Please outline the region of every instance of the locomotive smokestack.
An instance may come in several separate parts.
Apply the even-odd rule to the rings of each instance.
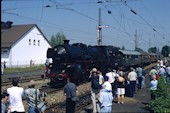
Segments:
[[[64,40],[64,45],[68,45],[69,44],[69,40]]]

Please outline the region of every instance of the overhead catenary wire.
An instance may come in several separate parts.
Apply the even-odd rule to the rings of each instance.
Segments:
[[[66,27],[52,23],[41,20],[32,18],[31,17],[27,17],[16,13],[12,13],[4,12],[4,13],[12,15],[17,16],[28,19],[32,20],[46,24],[50,25],[50,27],[53,26],[54,28],[58,28],[59,29],[64,28],[66,30],[67,28],[67,32],[69,30],[76,32],[74,31],[78,32],[87,33],[87,34],[96,35],[96,34],[84,31],[77,29],[69,27]]]
[[[65,5],[58,3],[60,4],[52,5],[48,5],[42,6],[43,8],[47,7],[45,8],[56,7],[57,6],[56,10],[57,9],[67,9],[71,11],[72,11],[77,14],[85,17],[97,22],[99,20],[97,20],[86,15],[73,9],[68,8],[64,6]],[[11,14],[17,16],[24,18],[30,19],[36,21],[38,21],[42,23],[49,24],[49,22],[45,22],[41,20],[32,18],[31,16],[31,18],[29,17],[18,14]],[[132,37],[133,34],[128,33],[128,32],[112,26],[109,27],[120,32],[122,32],[127,35],[129,36],[130,34]],[[50,23],[50,25],[55,25],[57,24]],[[11,13],[5,12],[6,13],[10,14]],[[78,31],[79,30],[75,31],[78,32]],[[59,29],[61,29],[60,27]]]
[[[37,6],[40,7],[45,8],[46,7],[47,8],[52,7],[56,7],[56,9],[64,9],[69,10],[75,13],[90,19],[96,22],[98,21],[98,20],[88,16],[84,14],[73,9],[71,9],[64,6],[67,5],[73,5],[73,3],[63,4],[59,3],[55,1],[56,2],[52,2],[56,4],[55,5],[51,5],[41,6]],[[131,34],[125,31],[121,30],[118,28],[112,26],[111,28],[124,33],[129,35]],[[28,18],[26,16],[23,16],[21,15],[8,12],[4,12],[4,13],[11,14],[17,16],[21,16],[25,18]],[[41,20],[35,19],[28,17],[30,19],[37,21],[38,21],[42,20],[40,19]],[[24,8],[37,8],[35,7],[21,7]],[[97,3],[95,2],[89,2],[92,3]],[[117,2],[121,2],[119,1],[114,1]],[[42,13],[41,16],[42,18]],[[17,9],[16,7],[15,9]]]
[[[164,29],[165,32],[165,28],[162,28],[160,24],[156,19],[150,12],[147,8],[143,3],[142,1],[139,1],[142,5],[152,18],[155,22],[156,21],[157,24],[158,22],[159,26],[156,26],[156,27]],[[165,39],[165,37],[160,33],[159,32],[159,31],[157,32],[162,36],[164,37],[161,38]],[[168,39],[167,41],[170,43],[170,41]],[[154,30],[154,29],[153,28],[153,30]],[[156,30],[155,29],[155,31],[156,31]]]
[[[148,22],[141,16],[140,18],[142,18],[142,20],[146,23],[143,23],[139,22],[136,20],[132,20],[134,24],[135,21],[140,24],[143,25],[144,25],[146,24],[148,27],[148,23],[150,27],[151,27],[154,32],[158,32],[156,33],[159,34],[162,38],[168,42],[170,42],[169,40],[166,40],[166,39],[159,31],[154,28],[155,25],[152,25]],[[137,15],[137,12],[131,8],[131,12],[136,15]],[[123,2],[126,6],[127,1],[122,1],[124,0],[120,1]],[[110,13],[108,14],[112,14],[110,10],[109,11]],[[130,19],[126,17],[129,21]],[[121,19],[122,21],[122,17],[121,15]],[[144,28],[143,30],[145,30]],[[112,6],[113,6],[113,5],[112,4]],[[114,14],[115,14],[115,13],[114,12]],[[122,13],[121,12],[121,14],[122,14]],[[146,32],[145,33],[146,35]]]
[[[98,22],[98,20],[88,16],[84,14],[73,9],[70,9],[70,11],[72,11],[80,15],[90,19],[94,21]],[[125,33],[127,35],[131,35],[133,34],[126,32],[128,31],[124,31],[118,28],[111,26],[109,27],[111,28],[118,31]],[[58,2],[53,2],[56,4],[61,6],[62,4]],[[119,1],[112,1],[115,2],[122,2],[118,0]],[[62,6],[64,8],[68,8],[66,6]],[[103,22],[101,23],[104,23],[105,25],[109,25]],[[129,0],[132,1],[138,1],[136,0]],[[75,3],[69,3],[73,5]],[[96,2],[95,1],[95,3],[96,3]],[[79,2],[79,4],[80,4],[80,3]],[[117,22],[118,22],[118,21],[117,20]]]
[[[156,33],[158,34],[164,39],[166,38],[158,31],[148,22],[139,14],[133,9],[128,5],[126,1],[121,1],[124,2],[125,6],[127,6],[133,14],[137,15],[138,16],[150,27],[151,27],[154,32],[158,32]],[[165,40],[168,41],[169,43],[169,40]]]
[[[58,0],[51,0],[53,1],[57,4],[53,5],[47,5],[42,7],[42,9],[47,8],[53,6],[51,7],[56,7],[56,9],[62,9],[69,10],[75,13],[91,20],[95,22],[99,21],[95,18],[93,18],[89,16],[78,10],[72,9],[65,6],[80,5],[82,5],[80,4],[84,5],[84,3],[89,4],[96,4],[96,2],[87,2],[85,1],[77,3],[72,3],[60,4],[55,2]],[[111,27],[109,24],[109,27],[120,32],[122,32],[128,35],[132,35],[126,31],[124,30],[126,29],[120,29],[120,27],[116,27],[112,25]],[[110,3],[115,3],[117,2],[122,3],[122,0],[107,0],[111,2]],[[11,15],[18,16],[23,16],[23,15],[11,13]],[[57,25],[55,24],[54,24],[51,22],[50,23],[52,24],[47,24],[51,26],[53,24],[53,26]],[[151,25],[153,29],[154,28],[156,33],[156,31],[159,31],[153,27],[155,26]],[[131,1],[139,1],[137,0],[127,0],[128,2]],[[27,16],[22,17],[25,18],[30,19],[29,18],[29,17],[27,18]],[[118,21],[119,26],[121,26],[120,22]],[[7,13],[9,14],[11,12],[7,12],[7,9],[6,12]],[[44,23],[44,21],[41,21],[41,23]],[[38,20],[40,21],[41,19],[37,19],[38,22]],[[124,17],[120,19],[126,18]],[[35,18],[30,17],[33,19]],[[64,5],[65,7],[65,8],[63,7]],[[46,24],[49,22],[45,23]],[[23,0],[19,0],[21,1]],[[41,1],[43,0],[39,0]],[[110,2],[106,2],[108,3]],[[143,24],[142,22],[141,24]],[[147,23],[146,25],[148,25]],[[59,26],[55,26],[57,27]]]

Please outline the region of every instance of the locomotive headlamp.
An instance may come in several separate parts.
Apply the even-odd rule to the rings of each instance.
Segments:
[[[65,70],[62,70],[62,73],[65,73]]]
[[[50,74],[51,72],[51,70],[49,68],[47,71],[47,74]]]
[[[67,68],[68,68],[72,65],[68,65]]]

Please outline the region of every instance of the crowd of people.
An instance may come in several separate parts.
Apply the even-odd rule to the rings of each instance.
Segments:
[[[135,68],[133,67],[132,66],[128,72],[124,72],[121,67],[117,70],[109,68],[107,73],[103,74],[96,68],[93,68],[90,73],[89,79],[91,82],[91,96],[93,108],[93,113],[111,113],[112,111],[112,104],[115,99],[118,105],[119,104],[124,104],[124,101],[125,95],[129,97],[134,97],[138,90],[145,88],[146,88],[145,82],[146,72],[144,68],[140,65],[139,66]],[[159,61],[157,67],[152,67],[152,68],[148,74],[149,74],[150,81],[149,83],[149,87],[151,98],[151,100],[155,99],[155,92],[157,89],[158,85],[158,81],[159,77],[164,77],[168,84],[170,84],[170,66],[168,65],[164,65],[163,61]]]
[[[102,73],[96,68],[95,67],[90,71],[89,78],[88,78],[91,83],[91,96],[93,108],[93,113],[111,113],[112,111],[112,103],[116,100],[117,104],[124,104],[125,102],[125,95],[129,97],[134,97],[135,93],[137,93],[137,91],[146,87],[145,82],[146,72],[140,64],[137,68],[131,67],[129,71],[125,73],[121,67],[117,70],[110,68],[108,68],[107,73]],[[25,113],[25,109],[22,100],[24,96],[26,97],[28,105],[28,113],[44,113],[45,109],[44,111],[36,111],[37,106],[40,102],[40,100],[41,94],[39,90],[35,88],[35,81],[31,80],[28,85],[28,88],[24,90],[23,88],[18,86],[18,81],[19,80],[16,79],[12,80],[12,87],[8,88],[6,92],[4,92],[1,96],[1,106],[2,108],[1,113]],[[149,83],[149,88],[151,92],[151,100],[155,99],[155,91],[157,90],[159,77],[165,77],[165,80],[166,78],[168,84],[170,84],[170,66],[168,65],[164,65],[162,61],[159,61],[157,67],[152,67],[152,68],[149,73],[150,82]],[[72,97],[78,97],[78,92],[76,84],[72,82],[71,78],[68,78],[66,83],[64,87],[64,94],[66,97],[66,113],[74,113],[76,104],[76,101],[72,99],[74,98]],[[6,106],[8,102],[9,100],[9,107]]]
[[[122,68],[116,71],[116,70],[109,68],[108,69],[107,73],[104,75],[98,70],[95,68],[93,68],[90,73],[89,79],[91,82],[91,96],[93,107],[93,113],[103,113],[108,112],[106,113],[111,113],[112,109],[112,104],[115,98],[116,100],[117,98],[117,104],[124,104],[124,99],[126,90],[125,89],[127,82],[128,82],[130,88],[129,89],[129,93],[131,97],[133,97],[135,90],[136,82],[137,78],[137,74],[134,69],[135,68],[131,68],[131,70],[128,74],[128,76],[127,77],[125,72],[123,72]],[[100,77],[99,75],[100,73]]]
[[[165,81],[166,83],[170,85],[170,64],[168,63],[163,62],[163,60],[158,60],[157,67],[152,67],[152,68],[149,73],[150,83],[149,85],[151,94],[151,100],[154,100],[155,99],[155,95],[158,85],[158,80],[161,76]]]

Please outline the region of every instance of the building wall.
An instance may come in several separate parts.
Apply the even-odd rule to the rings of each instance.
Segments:
[[[15,45],[14,44],[11,50],[9,56],[11,56],[10,61],[8,64],[11,64],[8,66],[30,66],[30,64],[31,62],[31,65],[44,64],[46,59],[46,55],[47,49],[51,47],[48,43],[43,36],[35,26],[34,28],[19,40],[18,41]],[[35,43],[34,45],[34,41],[35,39]],[[38,42],[39,40],[39,44],[38,46]]]

